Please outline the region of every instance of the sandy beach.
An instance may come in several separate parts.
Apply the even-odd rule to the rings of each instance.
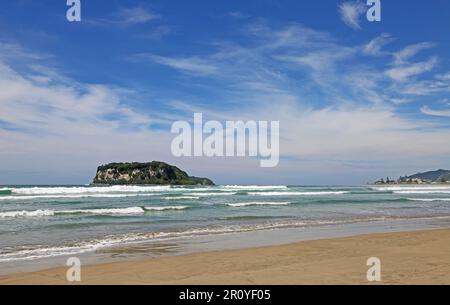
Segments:
[[[278,246],[226,251],[207,252],[181,256],[175,256],[131,262],[122,262],[82,267],[82,284],[367,284],[366,273],[369,268],[365,265],[369,257],[379,257],[382,264],[382,284],[450,284],[450,229],[423,231],[364,235],[344,238],[310,241]],[[66,284],[66,268],[56,268],[37,272],[0,277],[0,284]]]

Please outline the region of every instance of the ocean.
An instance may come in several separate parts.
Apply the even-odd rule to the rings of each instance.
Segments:
[[[183,240],[188,243],[196,237],[208,237],[211,241],[216,237],[225,235],[238,241],[240,233],[259,232],[259,236],[271,236],[270,232],[286,229],[294,229],[298,232],[355,224],[377,223],[382,224],[413,221],[419,223],[434,220],[450,224],[450,186],[358,186],[354,187],[292,186],[219,186],[203,187],[159,186],[108,186],[102,187],[80,186],[0,186],[0,264],[16,264],[43,259],[100,252],[109,248],[151,242],[168,242],[172,240]]]

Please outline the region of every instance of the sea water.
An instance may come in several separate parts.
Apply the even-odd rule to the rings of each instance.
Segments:
[[[8,186],[0,187],[0,266],[63,256],[98,252],[108,248],[146,242],[166,242],[172,240],[185,240],[188,244],[194,237],[207,237],[210,241],[219,240],[219,236],[227,235],[229,239],[238,240],[251,232],[262,232],[258,238],[266,239],[264,244],[270,244],[270,235],[275,245],[278,238],[273,235],[274,231],[297,229],[306,232],[323,232],[327,227],[359,224],[378,223],[404,223],[410,221],[416,224],[431,220],[450,221],[450,186],[358,186],[354,187],[314,186],[236,186],[191,187],[171,186]]]

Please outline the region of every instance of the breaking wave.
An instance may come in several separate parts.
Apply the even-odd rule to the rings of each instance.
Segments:
[[[407,198],[407,200],[412,201],[431,202],[446,201],[450,201],[450,198]]]
[[[233,207],[237,207],[256,206],[284,206],[292,204],[289,202],[244,202],[242,203],[230,203],[226,205],[228,206]]]
[[[286,189],[289,187],[287,186],[258,186],[254,185],[250,186],[230,185],[223,186],[224,189],[239,190],[265,190]]]
[[[35,217],[54,216],[54,214],[55,214],[53,210],[38,210],[34,211],[18,211],[4,212],[0,213],[0,218],[8,218],[27,217]]]
[[[200,197],[198,196],[175,196],[171,197],[163,197],[163,199],[168,200],[187,200],[191,199],[193,200],[200,199]]]
[[[450,191],[450,186],[389,186],[385,187],[372,187],[373,190],[380,191],[431,191],[444,190]]]
[[[12,194],[27,195],[46,195],[79,194],[87,194],[110,193],[133,193],[162,192],[170,190],[172,186],[113,186],[97,187],[93,186],[91,187],[40,187],[6,188],[1,190],[10,190]]]
[[[200,192],[198,193],[188,193],[191,195],[199,197],[203,197],[218,196],[229,196],[234,195],[237,193],[231,192],[216,192],[218,193],[212,192],[203,192],[205,193]]]
[[[0,196],[0,201],[3,200],[22,200],[45,199],[71,199],[92,198],[120,198],[135,197],[150,196],[154,196],[157,194],[86,194],[70,195],[62,194],[60,195],[32,195],[10,196]]]
[[[67,210],[46,210],[24,211],[18,211],[4,212],[0,213],[0,218],[7,218],[30,217],[42,217],[59,215],[82,214],[109,215],[124,215],[143,214],[148,211],[158,211],[179,210],[183,210],[189,208],[186,206],[157,206],[153,207],[137,207],[121,208],[99,209],[89,209]]]
[[[350,192],[344,191],[325,191],[319,192],[321,191],[317,192],[251,192],[247,193],[250,195],[257,196],[322,196],[337,195],[341,195],[349,193]]]
[[[392,193],[396,194],[450,194],[450,189],[446,189],[448,190],[413,190],[395,191]]]

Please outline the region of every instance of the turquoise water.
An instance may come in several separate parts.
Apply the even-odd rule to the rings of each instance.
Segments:
[[[346,224],[364,222],[450,218],[450,186],[398,187],[325,187],[279,186],[226,186],[204,187],[136,186],[91,187],[87,186],[62,186],[31,187],[0,187],[0,263],[29,260],[85,253],[128,243],[189,238],[196,236],[213,236],[218,234],[246,232],[298,227],[321,227],[336,224]]]

